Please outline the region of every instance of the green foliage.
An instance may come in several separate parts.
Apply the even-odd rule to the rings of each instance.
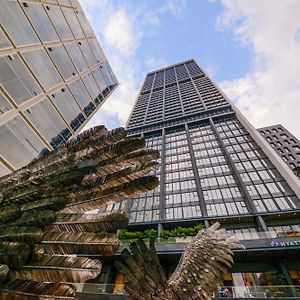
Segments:
[[[199,224],[194,227],[177,227],[170,230],[161,230],[161,238],[178,237],[194,236],[205,227],[201,224]],[[128,239],[133,240],[141,238],[156,238],[158,237],[157,230],[153,229],[147,229],[144,231],[134,231],[120,230],[118,234],[119,239],[123,240],[127,240]]]
[[[161,236],[162,238],[175,237],[179,237],[194,236],[201,230],[203,229],[203,225],[201,224],[196,225],[198,226],[185,228],[183,227],[177,227],[173,229],[169,230],[162,230],[161,232]]]
[[[286,285],[287,283],[284,274],[278,271],[266,271],[268,272],[264,272],[264,275],[268,283],[268,284],[273,285]]]

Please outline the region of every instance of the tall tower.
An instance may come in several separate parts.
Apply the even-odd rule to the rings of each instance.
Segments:
[[[294,247],[293,251],[283,257],[277,257],[273,246],[280,246],[280,237],[295,237],[300,230],[299,222],[300,210],[300,183],[288,167],[268,144],[260,134],[228,99],[219,88],[192,59],[147,74],[127,124],[128,134],[134,136],[144,136],[148,147],[161,150],[161,168],[157,173],[160,178],[160,187],[153,191],[141,195],[129,201],[127,206],[130,216],[130,230],[141,230],[152,226],[160,228],[186,227],[201,223],[206,226],[217,221],[221,222],[226,229],[238,235],[240,239],[247,240],[246,250],[242,251],[236,256],[237,264],[228,284],[247,283],[247,279],[240,274],[251,273],[251,281],[254,273],[274,269],[274,257],[279,259],[280,268],[284,268],[288,283],[293,283],[287,270],[290,266],[284,266],[282,260],[291,258],[295,253],[299,253],[300,247]],[[180,252],[180,244],[167,247],[158,246],[160,255]],[[262,251],[259,259],[254,249]],[[168,270],[172,269],[168,260]]]
[[[25,165],[41,153],[55,148],[79,132],[116,87],[117,81],[89,23],[77,0],[58,0],[32,1],[2,0],[0,14],[0,176],[4,175]]]
[[[271,146],[280,156],[285,162],[292,170],[300,165],[300,141],[290,132],[286,128],[280,124],[276,124],[278,125],[273,125],[257,129],[265,139]]]

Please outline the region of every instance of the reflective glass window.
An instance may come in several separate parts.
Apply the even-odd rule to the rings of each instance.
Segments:
[[[97,67],[99,68],[96,68],[93,72],[95,78],[97,83],[100,88],[101,92],[102,92],[107,88],[108,84],[105,79],[104,75],[102,73],[101,68]]]
[[[66,124],[62,119],[48,99],[44,99],[44,100],[24,111],[24,113],[27,117],[39,131],[43,136],[51,145],[54,148],[58,147],[61,144],[66,141],[71,137],[71,133]]]
[[[58,3],[63,5],[70,6],[71,4],[69,0],[58,0]]]
[[[19,56],[15,55],[11,55],[7,57],[0,57],[0,83],[10,96],[15,100],[18,105],[29,99],[43,92],[31,74],[22,61]]]
[[[78,14],[77,15],[84,32],[86,35],[87,36],[93,36],[94,34],[92,29],[83,11],[78,11]]]
[[[270,182],[272,183],[266,183],[266,185],[269,190],[271,194],[276,194],[280,193],[281,195],[281,192],[277,186],[274,182]]]
[[[95,105],[92,100],[87,91],[84,85],[80,79],[70,84],[69,87],[74,97],[80,106],[84,111],[87,114],[85,115],[90,115],[93,110],[95,109]]]
[[[39,4],[27,3],[27,7],[24,7],[25,12],[29,18],[33,25],[36,31],[43,42],[55,41],[59,40],[59,38],[52,25],[48,16],[45,11],[44,7],[43,6]]]
[[[88,43],[87,40],[83,40],[79,42],[78,43],[79,47],[89,66],[92,66],[96,64],[97,62],[97,61],[93,53],[90,48]]]
[[[29,126],[25,122],[19,115],[13,119],[0,126],[0,154],[12,165],[16,168],[22,167],[30,162],[34,158],[38,156],[45,148],[45,146],[42,142]]]
[[[0,177],[4,176],[10,173],[10,170],[7,168],[0,162]]]
[[[63,81],[62,80],[59,74],[55,68],[49,57],[44,49],[33,50],[35,51],[26,52],[22,53],[22,55],[26,60],[33,72],[44,88],[46,90],[48,90],[59,83]]]
[[[264,203],[268,210],[269,211],[277,211],[278,209],[273,200],[271,199],[264,199]]]
[[[107,60],[106,59],[103,51],[97,40],[97,39],[92,38],[94,39],[89,39],[88,42],[96,58],[99,62],[103,62]]]
[[[72,32],[76,39],[83,38],[84,36],[83,30],[82,29],[80,25],[76,15],[73,9],[69,8],[62,8],[62,10],[68,23],[70,27]]]
[[[109,64],[107,63],[104,64],[100,66],[100,67],[105,78],[109,85],[113,85],[117,83],[117,80]],[[178,143],[177,141],[177,146],[183,146],[187,144],[186,137],[185,133],[184,135],[181,135],[182,140],[181,143]]]
[[[281,210],[291,209],[291,208],[286,199],[282,197],[278,197],[280,198],[275,198],[274,200],[277,204]]]
[[[253,201],[256,208],[258,212],[265,212],[267,211],[262,201],[263,200],[255,200]]]
[[[46,6],[47,12],[50,18],[53,23],[55,28],[57,31],[59,35],[62,40],[68,39],[72,39],[74,38],[71,31],[63,14],[62,13],[61,9],[58,7],[50,6]]]
[[[82,113],[77,103],[72,96],[67,88],[64,88],[56,92],[51,95],[51,99],[57,108],[69,124],[73,130],[75,130],[80,127],[80,125],[84,122],[85,118]]]
[[[100,92],[100,91],[92,74],[90,73],[89,73],[82,77],[83,81],[92,97],[96,104],[98,103],[97,99],[98,99]]]
[[[78,7],[79,5],[78,0],[70,0],[71,3],[73,7]]]
[[[65,46],[69,55],[70,55],[71,59],[75,65],[79,72],[81,72],[86,69],[88,68],[88,66],[76,42],[72,44],[65,44]]]
[[[8,1],[1,1],[0,18],[0,22],[13,41],[17,46],[29,44],[39,44],[40,42],[38,38],[34,32],[20,7],[18,2],[14,0]]]
[[[0,49],[11,48],[12,48],[12,46],[9,41],[5,34],[4,33],[0,27]]]
[[[62,46],[56,46],[58,47],[54,47],[48,48],[48,52],[53,60],[56,66],[65,80],[69,79],[71,77],[76,75],[77,71],[74,66],[69,57],[64,47]]]
[[[3,114],[8,111],[12,109],[13,109],[13,107],[0,91],[0,115]]]

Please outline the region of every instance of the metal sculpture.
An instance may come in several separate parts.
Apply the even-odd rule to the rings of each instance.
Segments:
[[[230,248],[240,248],[242,247],[234,237],[228,235],[224,229],[219,229],[220,224],[216,223],[209,228],[200,231],[187,246],[181,257],[178,265],[171,277],[167,280],[158,259],[153,241],[151,239],[149,249],[142,240],[138,240],[130,245],[131,254],[128,249],[124,249],[121,254],[122,259],[115,263],[116,268],[126,276],[125,289],[132,300],[166,300],[211,299],[211,295],[215,292],[222,282],[223,276],[231,267],[233,263],[233,253]]]
[[[144,176],[149,172],[158,169],[158,163],[153,161],[159,157],[157,150],[144,150],[145,143],[142,138],[126,138],[126,131],[122,128],[109,131],[103,126],[98,126],[87,131],[48,154],[35,160],[28,165],[0,179],[0,299],[72,299],[75,294],[74,288],[64,282],[82,282],[97,277],[101,270],[101,261],[77,256],[75,255],[113,255],[118,249],[118,240],[114,232],[128,224],[127,216],[122,212],[87,214],[86,212],[104,207],[110,203],[116,203],[140,193],[154,189],[159,183],[155,176]]]

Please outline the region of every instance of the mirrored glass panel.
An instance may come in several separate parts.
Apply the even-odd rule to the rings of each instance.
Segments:
[[[71,39],[73,39],[74,38],[71,31],[63,14],[62,13],[61,9],[59,7],[49,6],[45,6],[48,14],[50,18],[53,23],[55,28],[57,31],[59,35],[62,40]]]
[[[35,75],[40,82],[46,91],[47,90],[48,90],[59,83],[62,82],[62,79],[57,71],[54,66],[49,57],[44,49],[39,49],[34,51],[26,52],[22,53],[22,55],[25,59]]]
[[[92,100],[85,87],[81,80],[78,80],[69,85],[69,87],[71,92],[83,111],[84,111],[87,116],[91,114],[95,109],[95,105]]]
[[[89,92],[92,97],[93,101],[97,104],[98,104],[100,99],[102,99],[102,95],[99,100],[100,91],[94,78],[92,74],[90,73],[89,73],[82,77],[83,81]]]
[[[36,157],[46,148],[44,144],[27,124],[19,115],[13,119],[0,126],[0,153],[10,164],[16,168],[23,167]]]
[[[58,3],[64,5],[70,6],[71,4],[69,0],[58,0]]]
[[[0,90],[0,115],[3,114],[8,111],[12,109],[13,109],[13,107],[1,92]]]
[[[94,34],[94,33],[85,15],[83,11],[78,11],[78,14],[77,15],[84,32],[86,36],[93,36]]]
[[[0,27],[0,49],[12,48],[12,46],[8,39]]]
[[[79,3],[78,0],[70,0],[71,3],[73,7],[79,7]]]
[[[108,87],[108,83],[107,83],[105,78],[100,67],[99,67],[94,70],[93,71],[94,76],[99,87],[102,93],[103,93],[104,90]]]
[[[41,93],[42,91],[40,87],[29,71],[21,60],[19,56],[15,55],[8,55],[10,56],[0,57],[0,83],[17,104],[20,104],[29,99]]]
[[[51,95],[51,99],[52,101],[63,116],[70,126],[74,131],[79,128],[82,123],[84,122],[85,118],[81,111],[79,106],[67,88],[64,88],[56,92]]]
[[[78,71],[81,72],[87,69],[88,67],[88,66],[76,42],[72,44],[65,44],[65,48],[66,48],[69,55],[70,55],[71,59],[75,65]]]
[[[109,64],[106,63],[102,65],[101,64],[100,68],[102,72],[104,77],[105,77],[106,81],[110,87],[117,83],[117,81],[113,73],[111,68],[110,68]]]
[[[52,25],[48,16],[45,11],[44,7],[40,4],[26,3],[27,4],[24,8],[25,13],[26,13],[33,25],[36,31],[40,37],[43,42],[53,41],[57,41],[60,39],[59,38]]]
[[[85,40],[78,42],[79,47],[89,66],[92,66],[96,64],[97,62],[97,61],[94,55],[89,46],[88,42]]]
[[[65,16],[70,27],[72,32],[76,39],[83,38],[84,36],[83,30],[82,29],[77,18],[76,14],[74,10],[70,8],[62,8],[63,13]]]
[[[14,0],[8,1],[1,1],[0,18],[0,22],[1,24],[9,35],[12,40],[17,46],[31,44],[36,44],[40,43],[39,39],[34,32],[20,7],[19,3]]]
[[[57,148],[61,144],[68,140],[71,136],[71,133],[66,124],[58,113],[48,99],[44,99],[39,103],[23,112],[26,116],[33,124],[43,136],[50,144],[53,148]]]
[[[9,169],[4,165],[0,162],[0,177],[4,176],[10,173]]]
[[[100,62],[105,62],[106,60],[106,58],[103,51],[98,42],[94,37],[93,39],[89,39],[88,42],[95,56],[99,63]]]
[[[76,75],[77,71],[74,66],[69,57],[64,47],[62,46],[59,46],[55,47],[47,48],[48,52],[64,79],[65,80],[69,79],[71,77]]]

